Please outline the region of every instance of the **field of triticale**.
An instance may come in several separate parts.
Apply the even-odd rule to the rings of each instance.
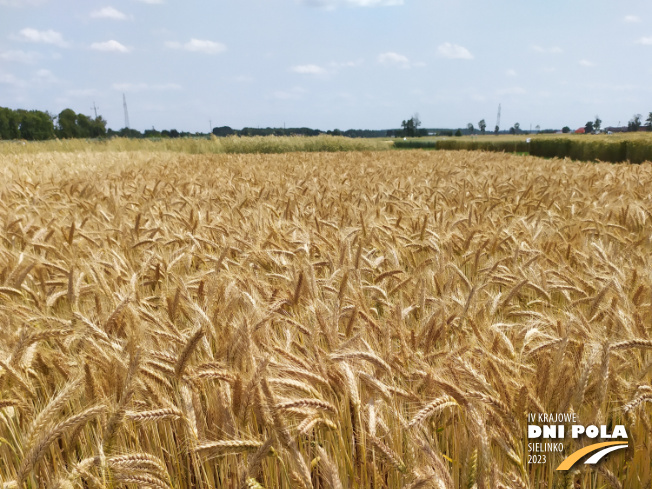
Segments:
[[[652,479],[652,165],[592,164],[481,152],[377,152],[199,155],[164,152],[104,152],[0,154],[0,488],[399,488],[578,488],[650,489]],[[628,445],[595,464],[578,463],[567,471],[555,470],[566,456],[603,438],[528,439],[528,414],[566,413],[583,426],[626,427]],[[561,443],[564,451],[532,452],[531,442]]]

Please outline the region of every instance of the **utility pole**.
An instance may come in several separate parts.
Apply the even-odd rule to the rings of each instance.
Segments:
[[[127,105],[125,94],[123,92],[123,102],[124,114],[125,124],[125,128],[129,129],[129,119]]]
[[[95,117],[96,121],[98,117],[97,113],[97,109],[98,109],[96,106],[95,102],[93,102],[93,107],[91,108],[94,112]]]
[[[209,121],[209,136],[212,132],[213,128],[212,124],[212,120],[210,118]]]

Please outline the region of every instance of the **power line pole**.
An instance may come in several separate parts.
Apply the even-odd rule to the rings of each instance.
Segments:
[[[125,94],[123,92],[123,104],[124,112],[125,124],[125,128],[129,129],[129,119],[127,105]]]
[[[97,111],[98,107],[97,109],[95,102],[93,102],[93,107],[91,108],[94,112],[95,118],[96,119],[98,118]]]

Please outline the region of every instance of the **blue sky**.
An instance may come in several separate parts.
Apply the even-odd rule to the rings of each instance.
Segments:
[[[104,1],[0,0],[0,106],[44,110],[56,114],[66,107],[91,116],[94,102],[110,128],[119,129],[124,125],[122,94],[126,94],[131,127],[207,131],[211,126],[252,127],[308,126],[324,130],[356,128],[382,129],[399,127],[401,121],[418,112],[424,127],[463,127],[484,118],[491,129],[495,125],[498,103],[502,104],[501,129],[519,122],[522,128],[579,127],[598,114],[606,125],[626,124],[633,114],[652,112],[652,2],[646,0],[547,2],[465,0],[213,0],[110,0]]]

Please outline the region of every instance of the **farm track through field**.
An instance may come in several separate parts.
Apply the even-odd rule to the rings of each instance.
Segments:
[[[0,155],[0,487],[325,488],[649,488],[651,483],[652,425],[652,165],[584,164],[494,153],[402,151],[260,155],[186,155],[164,152],[53,153]],[[579,464],[570,472],[555,472],[565,455],[549,453],[545,464],[528,464],[527,413],[576,413],[582,424],[626,425],[629,446],[594,466]],[[597,440],[563,440],[566,455]]]

